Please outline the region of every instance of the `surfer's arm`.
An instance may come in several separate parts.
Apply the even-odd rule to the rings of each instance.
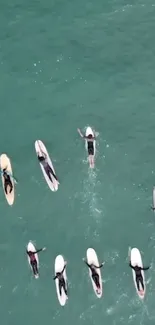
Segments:
[[[104,261],[103,264],[102,262],[100,266],[95,266],[95,268],[99,269],[100,268],[104,265]]]
[[[53,277],[53,280],[56,280],[57,279],[57,275]]]
[[[85,264],[90,268],[90,266],[86,260],[84,260]]]
[[[77,129],[78,132],[81,137],[84,138],[84,136],[81,131],[80,129]]]
[[[50,166],[49,164],[48,166],[50,171],[56,180],[58,181],[58,178],[57,177]]]
[[[141,270],[145,270],[144,271],[149,269],[151,267],[141,267]]]
[[[36,250],[35,252],[32,253],[36,254],[42,251],[42,249],[38,249],[40,250]]]
[[[62,275],[64,271],[66,267],[66,266],[65,264],[61,273]]]
[[[62,273],[63,273],[66,267],[66,265],[65,263]]]
[[[43,247],[45,248],[42,248],[34,252],[34,254],[38,253],[45,250],[47,248]]]
[[[131,263],[131,262],[130,260],[129,266],[133,269],[134,269],[134,268]]]

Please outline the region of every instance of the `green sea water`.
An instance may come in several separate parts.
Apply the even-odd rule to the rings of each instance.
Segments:
[[[8,206],[1,186],[0,197],[0,316],[2,325],[53,324],[125,325],[153,325],[155,320],[155,219],[150,207],[152,203],[152,189],[154,184],[155,162],[154,154],[155,134],[155,44],[154,40],[155,20],[155,5],[153,1],[93,0],[84,1],[37,0],[0,0],[0,7],[0,153],[5,152],[11,159],[13,170],[19,181],[16,187],[15,202],[12,207]],[[147,289],[144,302],[139,301],[133,283],[131,270],[128,265],[128,246],[140,248],[145,266],[151,263],[152,267],[146,274]],[[34,143],[36,139],[41,139],[45,144],[51,156],[60,183],[59,190],[55,193],[51,192],[44,179],[35,154]],[[88,247],[92,247],[97,251],[100,261],[106,261],[102,270],[103,284],[103,299],[97,299],[93,292],[87,269],[82,260]],[[55,256],[62,253],[68,262],[67,271],[69,286],[69,299],[64,309],[59,305],[53,280]],[[96,167],[93,172],[89,170],[84,143],[77,133],[77,126],[84,130],[90,124],[99,134],[97,142]],[[40,253],[40,278],[35,280],[28,265],[25,251],[28,240],[33,240],[38,248],[46,246],[48,251]]]

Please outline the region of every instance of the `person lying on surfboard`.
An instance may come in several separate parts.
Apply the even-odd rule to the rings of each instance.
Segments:
[[[37,275],[38,274],[38,270],[37,261],[35,255],[36,254],[42,251],[45,251],[46,250],[45,246],[44,248],[39,249],[34,252],[30,251],[25,250],[27,251],[26,252],[30,259],[30,263],[32,267],[34,275]]]
[[[141,270],[145,270],[144,271],[149,269],[151,267],[139,267],[138,265],[132,266],[131,262],[130,260],[129,266],[134,270],[136,275],[136,279],[137,287],[138,291],[140,291],[140,282],[143,290],[144,292],[144,284],[142,275]]]
[[[52,182],[53,182],[50,174],[54,175],[53,176],[57,181],[58,182],[57,176],[55,175],[52,169],[48,163],[46,154],[45,153],[43,154],[42,152],[41,156],[38,152],[38,159],[39,161],[43,166],[48,176],[51,181]]]
[[[96,273],[96,269],[97,269],[101,268],[104,264],[104,261],[103,264],[102,262],[100,266],[96,266],[93,264],[88,264],[88,263],[83,257],[83,260],[90,269],[92,273],[92,279],[93,279],[95,284],[97,288],[97,292],[99,292],[100,288],[99,276],[97,272]]]
[[[4,185],[5,193],[8,194],[7,190],[8,186],[10,188],[9,193],[11,193],[13,189],[13,185],[11,181],[11,177],[13,178],[16,183],[17,183],[17,182],[13,176],[8,172],[6,168],[5,168],[1,170],[1,174],[3,175],[4,179]]]
[[[62,288],[63,288],[66,295],[67,297],[68,295],[66,287],[66,284],[64,278],[63,273],[66,267],[67,263],[66,261],[63,269],[62,272],[57,272],[53,279],[54,280],[58,279],[59,283],[59,292],[61,297],[62,292]]]
[[[88,154],[89,156],[93,156],[94,154],[94,145],[93,143],[95,139],[96,141],[96,137],[92,137],[94,136],[91,134],[90,134],[87,136],[82,134],[81,130],[79,129],[77,129],[78,132],[82,138],[87,140],[88,146]]]

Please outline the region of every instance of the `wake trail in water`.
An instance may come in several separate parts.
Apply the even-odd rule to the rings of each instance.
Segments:
[[[97,137],[96,145],[95,162],[95,168],[92,169],[89,167],[88,156],[87,159],[83,161],[84,164],[88,164],[88,172],[83,181],[82,201],[85,207],[87,207],[87,229],[85,234],[86,236],[91,235],[91,237],[93,233],[95,240],[99,241],[100,226],[101,222],[102,214],[102,199],[100,189],[101,182],[98,179],[98,175],[99,171],[96,166],[98,156],[99,138],[98,139],[99,133],[95,131],[95,133]]]
[[[86,232],[86,236],[87,236],[93,233],[95,240],[99,241],[99,233],[100,227],[99,227],[102,215],[102,211],[100,205],[100,199],[99,188],[98,188],[100,184],[97,179],[97,171],[95,170],[89,169],[88,172],[88,176],[85,178],[84,183],[83,203],[88,206],[88,213],[90,221],[88,222],[88,226]]]

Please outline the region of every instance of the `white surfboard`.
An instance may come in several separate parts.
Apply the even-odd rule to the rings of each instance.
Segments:
[[[45,146],[41,140],[36,140],[35,143],[35,149],[38,156],[38,152],[41,156],[42,153],[45,153],[47,157],[47,161],[49,165],[52,169],[55,175],[56,175],[55,172],[52,162],[50,158],[47,150]],[[43,173],[45,179],[49,187],[52,191],[57,191],[58,189],[59,182],[56,180],[52,174],[50,174],[51,176],[52,182],[49,178],[42,164],[40,162],[40,166]]]
[[[59,286],[59,280],[57,279],[55,280],[56,286],[57,295],[60,305],[63,306],[65,305],[68,298],[65,293],[63,288],[62,287],[61,295],[60,297]],[[62,255],[58,255],[55,260],[55,276],[57,272],[62,272],[62,271],[64,267],[65,263],[64,259]],[[66,268],[63,273],[63,275],[66,285],[66,290],[67,288],[67,281]]]
[[[90,168],[94,168],[94,164],[95,164],[94,162],[96,150],[96,140],[93,141],[94,151],[94,155],[89,157],[88,156]],[[85,135],[88,136],[91,134],[93,137],[95,136],[93,131],[91,127],[87,127]],[[88,143],[86,139],[85,141],[85,146],[88,153]]]
[[[153,202],[152,209],[155,210],[155,186],[153,189]]]
[[[12,181],[13,188],[11,193],[9,193],[9,188],[8,186],[8,191],[7,195],[5,192],[4,185],[4,178],[2,174],[1,175],[2,183],[5,196],[7,201],[10,206],[13,205],[15,196],[15,192],[14,181],[12,177],[10,177],[11,183]],[[9,158],[6,154],[2,154],[0,157],[0,166],[1,170],[5,168],[8,172],[8,173],[12,175],[12,169],[11,162]]]
[[[36,249],[33,243],[30,241],[27,246],[27,251],[35,252],[36,250]],[[37,266],[39,270],[39,261],[38,254],[35,254],[36,259],[37,263]],[[28,258],[28,262],[33,273],[33,271],[32,266],[31,265],[29,256],[27,254]],[[36,279],[39,278],[39,274],[35,275],[34,275]]]
[[[141,256],[140,251],[136,248],[132,248],[131,250],[130,257],[131,265],[133,266],[137,265],[141,267],[143,267],[142,259]],[[133,278],[135,287],[138,295],[139,297],[139,298],[143,299],[145,295],[146,290],[145,277],[143,269],[141,272],[143,278],[144,286],[144,292],[141,286],[141,283],[140,286],[140,291],[138,291],[136,281],[136,275],[134,270],[132,269]]]
[[[99,263],[97,255],[94,249],[92,248],[88,248],[87,251],[86,255],[87,257],[87,261],[89,265],[92,264],[96,266],[99,266]],[[93,279],[92,278],[92,273],[89,267],[89,275],[91,279],[92,285],[95,293],[98,298],[101,298],[102,294],[102,283],[101,270],[97,268],[96,269],[97,274],[98,272],[99,278],[100,288],[100,292],[97,291],[97,288]]]

